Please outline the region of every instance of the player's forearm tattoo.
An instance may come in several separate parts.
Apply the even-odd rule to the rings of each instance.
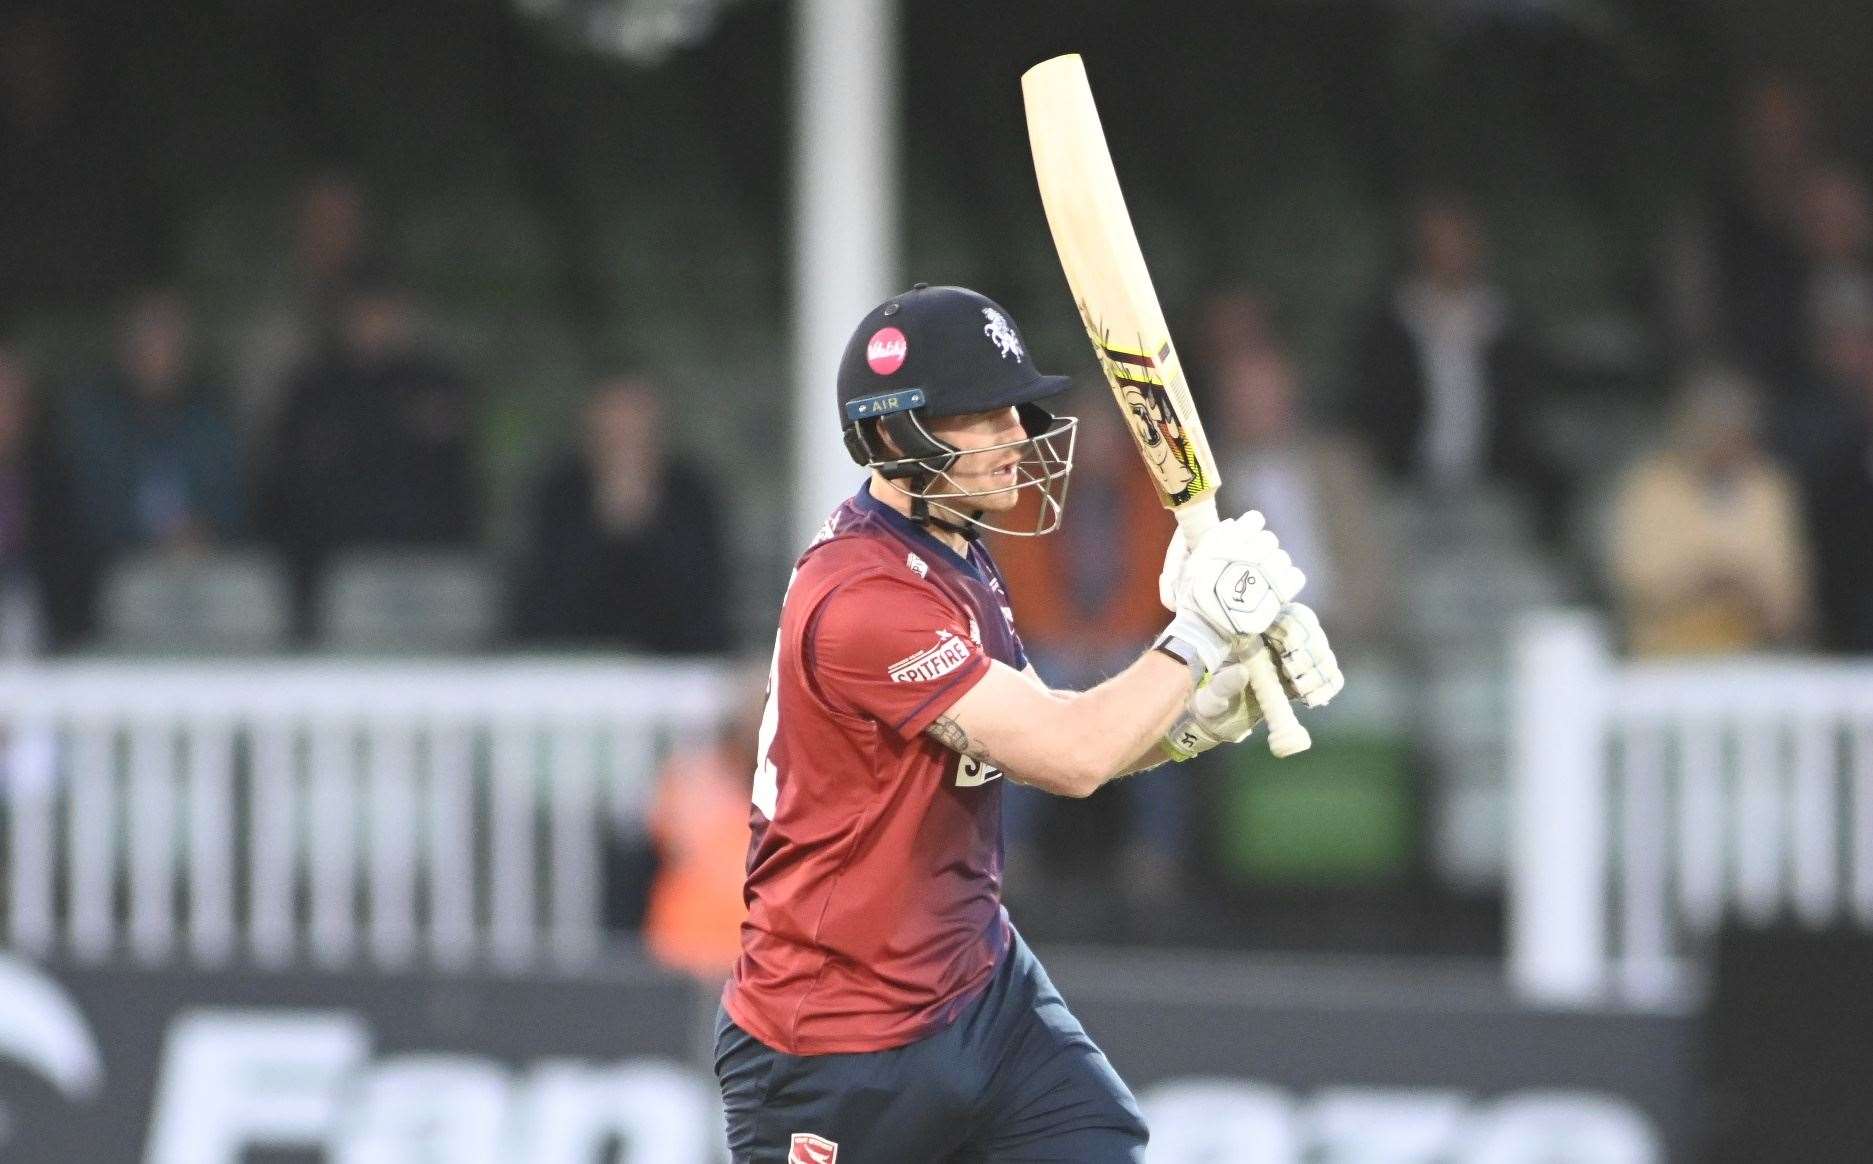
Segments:
[[[959,724],[948,716],[939,716],[926,730],[925,734],[952,750],[972,757],[986,764],[999,766],[980,743],[973,741]]]
[[[953,720],[946,716],[939,716],[926,730],[926,734],[952,750],[965,753],[970,751],[971,741],[966,732]]]

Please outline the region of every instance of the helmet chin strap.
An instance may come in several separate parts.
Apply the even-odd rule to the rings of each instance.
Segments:
[[[926,492],[935,479],[933,474],[919,474],[916,492],[908,494],[912,497],[910,519],[918,524],[937,527],[957,534],[972,542],[980,538],[982,530],[976,523],[987,510],[977,510],[966,520],[959,522],[940,516],[933,512],[928,499],[917,494]],[[942,509],[949,510],[946,505]]]

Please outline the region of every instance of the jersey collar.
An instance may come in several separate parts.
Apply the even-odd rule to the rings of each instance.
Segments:
[[[977,578],[982,578],[982,572],[975,559],[973,551],[976,543],[971,543],[971,555],[961,555],[922,526],[874,496],[870,490],[870,480],[865,480],[852,501],[861,512],[870,513],[905,538],[934,552],[945,556]]]

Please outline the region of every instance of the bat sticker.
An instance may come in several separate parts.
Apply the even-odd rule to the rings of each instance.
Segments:
[[[1104,330],[1095,327],[1089,322],[1087,326],[1104,373],[1127,412],[1135,440],[1162,492],[1172,504],[1182,504],[1211,488],[1164,382],[1165,370],[1175,356],[1168,339],[1155,347],[1139,342],[1135,348],[1118,347]]]

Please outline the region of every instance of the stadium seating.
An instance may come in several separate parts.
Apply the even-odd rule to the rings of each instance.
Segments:
[[[98,648],[113,652],[180,654],[258,654],[281,650],[287,639],[290,617],[288,581],[279,563],[270,555],[254,550],[190,556],[159,555],[139,556],[120,561],[108,571],[100,593]]]
[[[495,576],[487,562],[478,555],[451,551],[357,551],[336,558],[323,575],[318,586],[316,645],[325,650],[346,653],[465,653],[488,646],[496,632],[500,597]]]

